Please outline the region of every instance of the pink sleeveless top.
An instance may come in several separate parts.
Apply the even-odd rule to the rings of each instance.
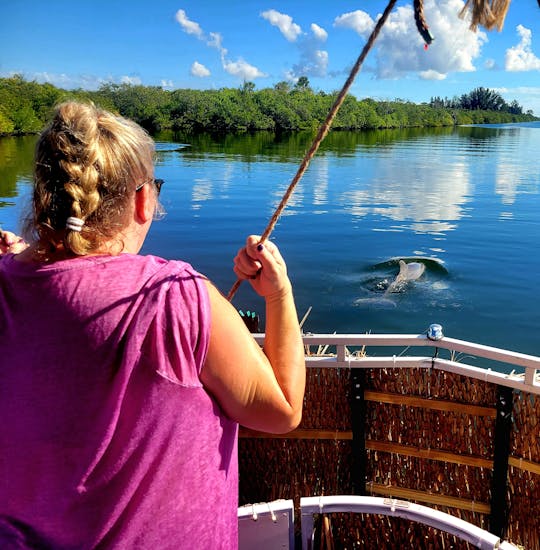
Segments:
[[[203,277],[185,263],[148,256],[125,255],[85,257],[40,266],[18,262],[10,254],[0,260],[0,548],[117,549],[237,548],[237,424],[227,418],[198,379],[208,348],[210,318],[209,301]]]

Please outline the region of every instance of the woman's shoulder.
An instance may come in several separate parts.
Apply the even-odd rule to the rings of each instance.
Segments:
[[[129,269],[132,276],[146,281],[146,285],[159,284],[165,283],[168,286],[175,281],[182,286],[186,285],[191,286],[200,287],[204,285],[207,280],[207,277],[194,268],[190,263],[182,260],[165,259],[163,257],[151,255],[123,255],[125,258],[119,259],[117,269],[120,274]]]
[[[137,255],[125,254],[121,254],[122,259],[121,262],[128,264],[137,265],[158,271],[173,273],[188,273],[199,274],[197,270],[189,263],[182,260],[172,259],[168,259],[150,254],[146,255],[135,254]]]

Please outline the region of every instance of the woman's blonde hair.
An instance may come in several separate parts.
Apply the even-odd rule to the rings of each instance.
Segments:
[[[76,255],[84,255],[98,251],[104,242],[114,239],[129,222],[129,204],[137,186],[153,177],[154,142],[146,132],[135,123],[90,104],[71,101],[59,105],[50,124],[42,131],[36,147],[34,173],[33,213],[27,224],[27,231],[37,236],[38,252],[47,257],[63,245],[66,251]],[[80,232],[66,227],[67,220],[71,217],[79,218],[84,223]]]

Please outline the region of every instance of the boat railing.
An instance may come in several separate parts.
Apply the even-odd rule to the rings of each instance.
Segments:
[[[518,547],[471,523],[441,511],[411,502],[391,498],[351,495],[334,495],[330,496],[302,497],[300,503],[301,549],[308,550],[325,545],[315,544],[316,528],[315,518],[319,516],[338,513],[375,514],[402,518],[438,529],[469,543],[482,550],[517,550]],[[294,500],[281,499],[276,501],[245,505],[238,508],[239,550],[273,550],[280,548],[293,550],[295,546]]]
[[[300,506],[301,516],[302,550],[313,550],[314,516],[324,514],[330,514],[338,512],[348,512],[368,514],[377,514],[402,518],[421,523],[453,535],[462,540],[470,543],[480,550],[517,550],[517,547],[506,541],[502,541],[499,537],[466,521],[438,510],[414,503],[397,499],[368,496],[348,495],[334,495],[330,496],[302,497]]]
[[[440,370],[454,373],[519,390],[540,394],[540,357],[494,347],[442,336],[434,339],[425,334],[315,334],[307,333],[302,336],[306,351],[306,367],[323,367],[358,369],[389,368],[420,368]],[[371,348],[400,348],[390,355],[376,355],[371,353]],[[418,348],[431,348],[431,353],[423,355],[411,355]],[[261,344],[264,340],[264,334],[254,334],[255,339]],[[441,356],[441,349],[449,352],[448,359]],[[481,365],[470,364],[477,360]]]
[[[540,480],[540,357],[446,337],[439,325],[432,325],[426,334],[302,334],[308,370],[302,422],[298,428],[287,434],[265,434],[242,428],[240,432],[239,457],[241,472],[241,503],[272,501],[276,498],[293,499],[298,510],[303,496],[353,495],[402,500],[437,509],[526,548],[540,548],[540,501],[538,495]],[[331,530],[336,541],[348,546],[361,539],[377,541],[383,548],[389,524],[403,540],[414,540],[421,548],[426,536],[435,548],[452,541],[454,536],[431,527],[421,528],[397,517],[390,522],[376,513],[365,520],[343,514],[332,520]],[[264,333],[254,336],[262,345]]]

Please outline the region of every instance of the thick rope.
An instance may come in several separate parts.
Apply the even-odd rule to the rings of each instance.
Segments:
[[[317,151],[321,143],[328,133],[332,123],[347,94],[365,59],[387,19],[397,0],[390,0],[383,14],[376,24],[372,32],[361,53],[353,67],[343,87],[338,95],[325,120],[320,127],[316,136],[310,148],[305,155],[296,174],[291,182],[268,224],[261,238],[261,242],[266,241],[273,230],[278,220],[297,184],[308,167],[311,160]],[[227,298],[230,302],[234,296],[241,283],[241,279],[238,279],[230,290]]]
[[[427,26],[424,15],[423,8],[423,0],[414,0],[413,4],[414,10],[414,16],[416,25],[419,33],[425,41],[426,47],[433,41],[433,37]]]

